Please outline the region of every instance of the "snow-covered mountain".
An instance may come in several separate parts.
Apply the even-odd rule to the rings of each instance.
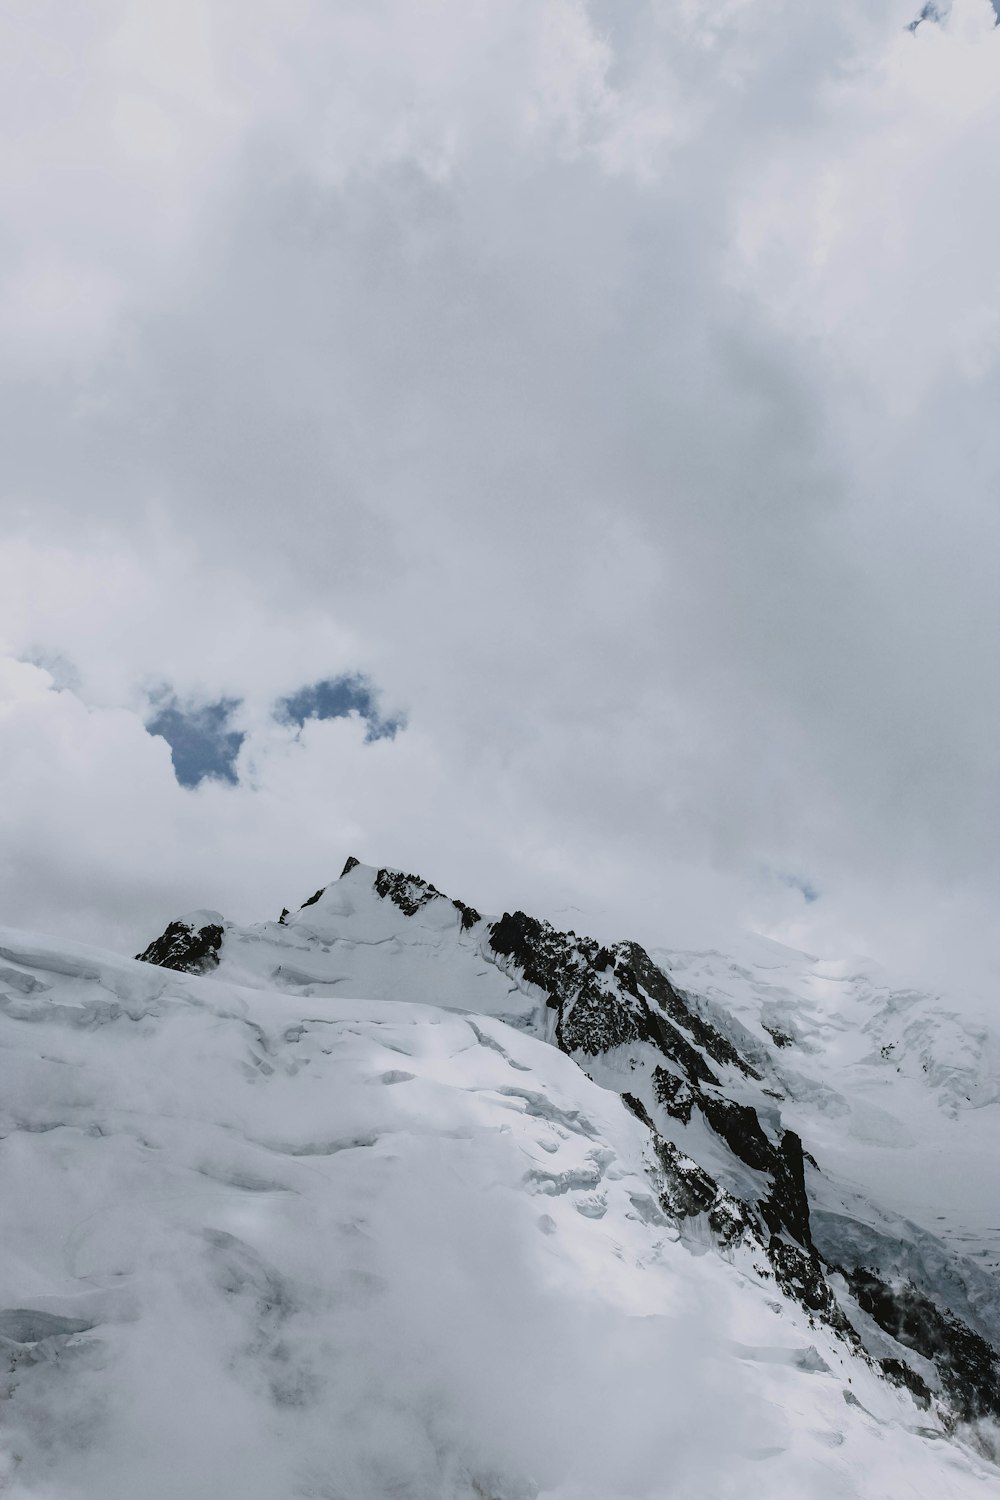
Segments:
[[[990,1031],[960,1021],[932,998],[892,992],[872,971],[842,973],[760,940],[739,956],[648,953],[630,941],[607,947],[514,912],[491,921],[415,877],[349,862],[342,877],[281,920],[241,928],[208,911],[174,921],[137,961],[0,931],[1,1190],[0,1327],[5,1363],[0,1493],[21,1499],[311,1496],[334,1500],[651,1500],[655,1497],[985,1496],[997,1493],[998,1305],[988,1137],[999,1111]]]

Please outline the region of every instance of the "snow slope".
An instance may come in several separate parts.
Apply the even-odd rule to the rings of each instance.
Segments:
[[[851,1180],[888,1210],[917,1221],[930,1213],[930,1228],[955,1250],[992,1274],[1000,1270],[1000,1035],[989,1020],[932,993],[894,987],[872,960],[842,963],[819,960],[759,937],[743,939],[739,958],[713,953],[655,952],[676,986],[693,997],[707,1014],[723,1013],[736,1018],[763,1043],[781,1041],[774,1065],[783,1092],[782,1113],[791,1125],[805,1134],[826,1168]]]
[[[479,917],[433,896],[410,914],[375,889],[377,873],[360,867],[293,920],[241,931],[200,912],[188,936],[222,929],[174,959],[210,968],[203,976],[0,930],[0,1202],[0,1327],[6,1371],[0,1408],[0,1494],[22,1500],[322,1497],[327,1500],[671,1500],[681,1497],[981,1497],[996,1494],[1000,1473],[979,1451],[987,1427],[947,1432],[934,1407],[921,1409],[850,1342],[780,1289],[751,1238],[718,1252],[665,1213],[664,1163],[642,1118],[541,1035],[555,1013],[485,945]]]
[[[968,1027],[932,997],[892,990],[873,971],[825,965],[762,940],[749,940],[738,961],[711,954],[649,954],[628,941],[607,948],[516,912],[491,921],[415,876],[363,866],[351,859],[340,878],[278,921],[240,928],[215,913],[197,913],[171,926],[143,957],[183,969],[216,969],[219,976],[246,985],[279,987],[299,997],[355,992],[388,999],[402,994],[505,1019],[568,1052],[597,1081],[621,1094],[648,1127],[666,1182],[666,1203],[690,1242],[707,1236],[727,1255],[735,1244],[755,1248],[779,1285],[848,1338],[856,1335],[887,1374],[961,1419],[1000,1416],[1000,1303],[988,1236],[995,1212],[991,1152],[997,1109],[991,1033]]]

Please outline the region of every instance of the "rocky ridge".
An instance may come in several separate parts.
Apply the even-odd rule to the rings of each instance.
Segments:
[[[836,1186],[825,1178],[821,1156],[781,1121],[782,1056],[793,1043],[786,1031],[765,1028],[769,1040],[753,1037],[741,1022],[674,986],[667,972],[638,944],[628,940],[607,946],[516,910],[491,920],[412,873],[364,866],[351,858],[338,882],[317,892],[295,912],[253,929],[235,929],[210,912],[176,921],[138,957],[151,963],[198,975],[241,962],[241,950],[271,943],[294,946],[293,962],[276,946],[267,982],[295,990],[351,983],[351,956],[365,945],[357,913],[375,902],[381,943],[394,945],[398,982],[422,964],[479,963],[462,1001],[472,1013],[491,969],[499,971],[523,1007],[514,1022],[553,1043],[602,1086],[615,1089],[650,1132],[650,1157],[662,1210],[699,1250],[708,1239],[721,1254],[748,1256],[756,1274],[773,1282],[927,1407],[932,1404],[946,1423],[1000,1417],[1000,1328],[982,1272],[912,1225],[922,1249],[897,1270],[883,1248],[899,1222],[879,1233],[879,1206],[859,1200],[848,1216],[828,1211]],[[413,927],[422,918],[434,924],[433,958]],[[326,978],[317,958],[336,959],[336,974]]]

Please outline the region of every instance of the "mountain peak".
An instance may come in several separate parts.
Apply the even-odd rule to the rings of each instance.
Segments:
[[[209,910],[198,910],[170,922],[164,932],[141,953],[135,956],[138,960],[183,972],[199,974],[207,972],[218,965],[225,924],[220,913]]]
[[[245,929],[218,920],[174,923],[144,954],[145,960],[202,974],[215,967],[221,979],[301,996],[361,995],[390,1002],[401,993],[428,1004],[496,1018],[557,1047],[603,1086],[619,1093],[649,1131],[661,1207],[693,1246],[709,1236],[723,1255],[747,1254],[780,1289],[852,1346],[866,1351],[885,1376],[964,1420],[1000,1416],[1000,1323],[993,1280],[979,1264],[879,1199],[887,1190],[880,1163],[857,1145],[882,1139],[903,1144],[909,1128],[857,1090],[857,1071],[810,1067],[817,1031],[785,989],[755,979],[756,1011],[736,1013],[707,990],[676,983],[668,960],[626,940],[608,946],[517,910],[491,919],[412,872],[365,865],[351,856],[340,878],[315,892],[293,915]],[[890,1043],[864,1060],[907,1109],[913,1109]],[[788,953],[788,961],[812,964],[818,983],[831,984],[829,965]],[[839,977],[838,984],[872,985],[868,973]],[[833,1029],[818,1060],[834,1065]],[[851,1122],[846,1132],[831,1133],[829,1121],[840,1117]],[[890,995],[884,1013],[895,1015],[901,1000]],[[844,1184],[845,1162],[856,1180]]]

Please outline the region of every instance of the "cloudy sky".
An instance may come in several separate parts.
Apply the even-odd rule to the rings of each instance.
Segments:
[[[413,869],[488,911],[519,903],[569,924],[682,944],[717,942],[746,925],[819,952],[869,952],[902,970],[997,982],[990,927],[1000,889],[1000,521],[1000,32],[989,0],[920,8],[909,0],[591,0],[98,0],[14,2],[0,14],[0,517],[0,878],[4,921],[134,951],[178,912],[207,904],[243,921],[276,914],[337,873],[347,855]]]

